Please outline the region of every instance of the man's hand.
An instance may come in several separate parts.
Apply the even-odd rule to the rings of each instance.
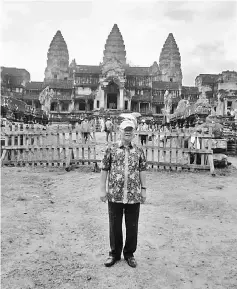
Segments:
[[[146,200],[146,189],[141,189],[141,203],[144,204]]]
[[[106,202],[107,200],[106,184],[107,177],[108,173],[109,172],[105,170],[101,170],[101,182],[100,189],[98,193],[99,193],[99,197],[102,202]]]

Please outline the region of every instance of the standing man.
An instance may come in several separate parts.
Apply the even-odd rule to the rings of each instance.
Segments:
[[[136,267],[136,261],[134,257],[134,253],[137,247],[138,225],[140,207],[140,203],[144,203],[146,199],[146,160],[143,150],[131,142],[134,136],[135,128],[134,122],[130,120],[124,120],[120,125],[121,140],[106,149],[102,162],[101,179],[101,190],[100,199],[104,202],[108,201],[109,224],[110,248],[109,257],[104,264],[107,267],[114,265],[117,261],[121,259],[122,250],[124,257],[130,267]],[[123,249],[123,240],[122,225],[123,213],[125,214],[126,237],[125,245]],[[108,190],[106,187],[107,179],[108,177]]]
[[[142,147],[144,143],[146,145],[148,138],[148,134],[142,134],[141,137],[141,143]],[[141,131],[146,132],[148,131],[148,126],[145,121],[144,119],[142,122]]]
[[[90,133],[89,128],[89,123],[87,118],[85,118],[82,122],[81,126],[81,130],[85,143],[87,142],[89,133]]]
[[[107,118],[107,122],[106,120],[105,124],[106,140],[106,142],[108,142],[109,136],[110,134],[110,139],[112,143],[112,136],[113,124],[110,118]]]

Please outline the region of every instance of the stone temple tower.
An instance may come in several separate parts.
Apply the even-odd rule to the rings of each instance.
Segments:
[[[59,79],[60,80],[64,80],[68,79],[69,75],[69,55],[67,45],[61,33],[62,32],[58,30],[52,40],[50,44],[50,45],[47,56],[47,66],[45,70],[45,79],[46,83],[47,81]]]
[[[169,34],[163,46],[162,50],[160,54],[159,62],[159,66],[161,73],[161,81],[178,82],[181,86],[182,84],[182,76],[181,63],[181,59],[179,49],[172,33],[169,33]]]
[[[124,66],[126,65],[126,54],[125,47],[124,43],[123,38],[117,24],[114,24],[114,25],[107,39],[105,46],[103,61],[103,63],[105,63],[111,59],[115,58],[117,60]]]

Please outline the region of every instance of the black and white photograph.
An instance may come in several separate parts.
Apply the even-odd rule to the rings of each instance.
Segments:
[[[200,1],[70,0],[43,0],[2,0],[0,6],[1,134],[1,288],[8,289],[237,289],[237,31],[237,1]]]

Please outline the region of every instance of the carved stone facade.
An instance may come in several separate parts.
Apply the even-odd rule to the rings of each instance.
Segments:
[[[159,68],[161,72],[161,81],[166,81],[177,82],[181,84],[182,86],[182,78],[181,63],[181,59],[178,46],[177,46],[176,42],[172,33],[170,33],[167,38],[164,44],[160,55],[159,62]]]
[[[98,65],[79,65],[74,58],[69,65],[69,57],[67,45],[60,31],[56,33],[51,42],[47,55],[47,66],[45,70],[45,77],[43,82],[29,82],[30,78],[29,73],[15,68],[1,68],[1,75],[2,82],[1,91],[6,90],[12,93],[20,93],[19,97],[35,108],[39,109],[41,105],[39,99],[40,93],[47,87],[54,92],[50,102],[50,115],[62,121],[74,118],[78,119],[79,115],[83,113],[93,114],[114,113],[124,111],[132,111],[155,116],[161,116],[168,98],[166,109],[172,114],[181,98],[192,103],[196,102],[199,97],[206,97],[215,109],[219,102],[223,100],[225,105],[225,112],[237,110],[237,71],[224,71],[219,74],[201,74],[195,78],[195,87],[182,86],[182,76],[180,52],[172,33],[169,34],[160,52],[159,64],[155,61],[149,67],[132,67],[127,64],[124,40],[118,27],[115,23],[107,38],[103,55],[103,62]],[[16,81],[9,82],[9,76],[16,74]],[[22,77],[27,79],[23,84]]]
[[[111,60],[111,59],[115,59],[120,62],[122,66],[125,66],[126,64],[126,54],[125,47],[122,35],[116,23],[114,25],[107,39],[105,46],[103,61],[104,64]]]
[[[173,97],[173,103],[174,109],[179,97],[181,93],[182,81],[182,76],[179,51],[174,39],[173,35],[169,35],[163,48],[161,55],[161,62],[163,70],[161,71],[156,61],[149,67],[131,67],[126,62],[126,53],[123,38],[117,25],[115,24],[110,33],[106,42],[104,51],[103,62],[98,66],[93,66],[77,65],[74,59],[70,65],[70,74],[74,79],[75,86],[86,86],[90,88],[91,93],[94,97],[94,110],[129,110],[138,111],[144,113],[161,113],[161,109],[164,104],[164,92],[168,89]],[[164,68],[163,60],[167,52],[168,57],[166,62],[168,66]],[[75,99],[80,98],[75,89]]]
[[[50,44],[47,56],[47,66],[45,70],[45,77],[44,82],[35,84],[29,83],[26,89],[26,96],[29,100],[32,94],[34,96],[39,93],[47,86],[55,92],[54,96],[51,101],[51,111],[52,115],[68,115],[79,114],[82,112],[93,113],[105,111],[111,112],[122,111],[134,111],[146,114],[161,115],[164,107],[164,95],[167,90],[172,98],[172,105],[170,108],[171,114],[177,105],[182,93],[182,81],[181,60],[179,50],[172,33],[169,34],[160,53],[159,65],[155,60],[151,66],[143,67],[133,67],[127,64],[125,47],[122,35],[117,25],[115,23],[112,29],[108,36],[103,53],[103,62],[98,65],[79,65],[74,58],[69,65],[69,57],[67,45],[60,31],[57,31]]]
[[[69,55],[67,45],[61,33],[61,31],[57,31],[57,32],[53,38],[53,40],[51,41],[47,56],[47,66],[45,70],[45,81],[51,81],[56,79],[63,80],[67,80],[69,76]]]
[[[201,97],[207,98],[214,108],[217,114],[225,115],[227,114],[232,114],[237,108],[237,71],[224,71],[219,74],[201,74],[195,78],[195,84],[199,91]],[[223,109],[220,109],[220,106],[223,107]]]

